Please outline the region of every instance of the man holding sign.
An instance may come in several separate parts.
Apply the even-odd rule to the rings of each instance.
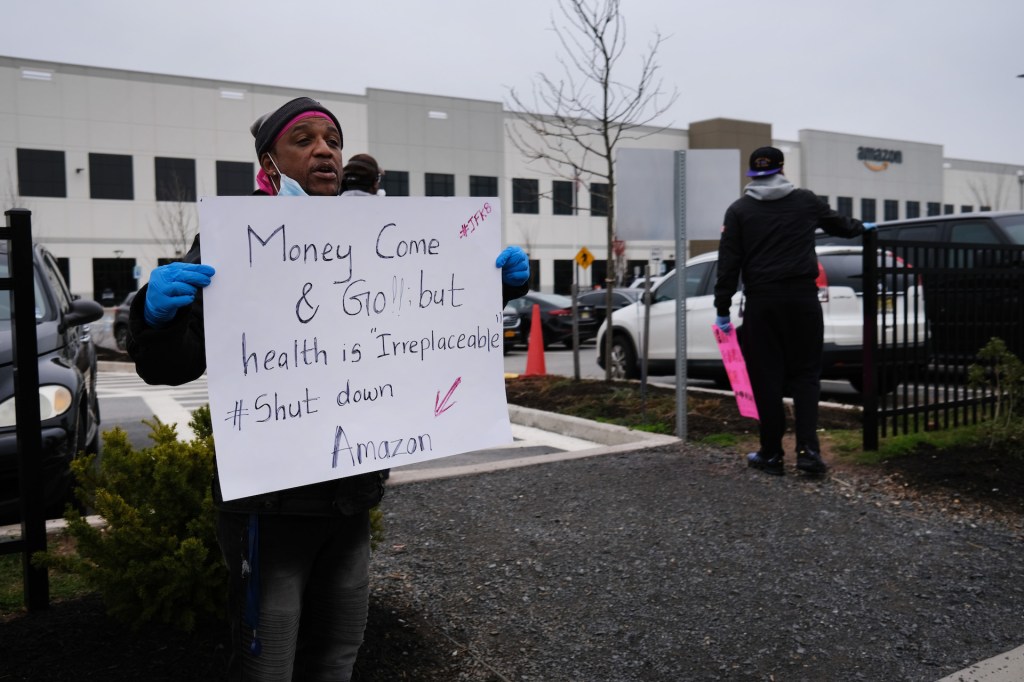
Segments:
[[[715,289],[716,325],[726,334],[731,330],[730,305],[741,277],[746,298],[742,343],[759,419],[760,450],[747,455],[748,466],[776,475],[785,474],[782,441],[785,429],[784,393],[788,387],[794,399],[797,469],[809,474],[823,474],[828,470],[820,455],[817,424],[823,333],[823,318],[816,287],[818,268],[815,250],[815,228],[820,227],[830,234],[846,237],[859,236],[870,225],[839,214],[809,190],[796,188],[783,174],[784,155],[778,148],[761,147],[750,156],[748,177],[752,178],[741,197],[726,210],[720,241],[717,279]]]
[[[231,482],[223,478],[221,461],[213,484],[218,513],[218,539],[230,576],[229,596],[233,646],[229,679],[288,680],[292,679],[349,680],[366,624],[368,603],[369,511],[384,496],[381,470],[337,471],[334,479],[279,489],[264,481],[261,494],[227,494]],[[132,304],[128,348],[140,376],[150,384],[178,385],[194,380],[207,370],[206,328],[204,322],[203,290],[215,279],[215,268],[201,262],[199,236],[182,262],[157,267]],[[337,196],[341,193],[343,135],[336,116],[316,101],[303,96],[258,119],[251,127],[260,168],[255,194],[266,196]],[[285,359],[314,365],[327,356],[323,348],[330,340],[313,337],[312,345],[280,350],[276,365],[268,365],[264,354],[248,356],[243,335],[242,366],[250,372],[280,370]],[[501,270],[503,301],[520,296],[528,289],[529,269],[527,255],[519,247],[508,247],[493,264]],[[284,410],[267,408],[268,412],[283,418],[301,416],[301,403]],[[253,453],[253,460],[293,455],[280,451]],[[305,410],[315,413],[307,393]],[[338,234],[321,236],[338,242]],[[335,254],[319,252],[324,261]]]

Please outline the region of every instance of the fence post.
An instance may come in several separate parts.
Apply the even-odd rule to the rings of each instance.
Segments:
[[[2,289],[12,292],[11,316],[16,419],[16,437],[19,465],[19,491],[22,533],[23,578],[25,605],[30,611],[49,608],[49,586],[47,569],[32,566],[31,557],[33,553],[46,550],[45,505],[40,456],[42,448],[39,399],[39,384],[33,250],[31,224],[31,212],[25,209],[6,210],[7,225],[0,236],[9,243],[8,256],[8,277],[3,282]]]
[[[878,333],[877,327],[878,303],[878,266],[877,231],[868,229],[863,235],[863,270],[863,364],[862,368],[863,396],[863,415],[862,419],[863,437],[863,449],[869,451],[877,451],[879,444],[877,373],[877,355]]]

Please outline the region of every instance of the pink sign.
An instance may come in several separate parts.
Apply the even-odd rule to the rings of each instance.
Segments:
[[[717,325],[712,324],[713,331],[720,350],[728,377],[736,398],[739,411],[742,416],[754,419],[759,419],[754,397],[744,359],[738,343],[736,331],[733,327],[728,333],[722,332]]]

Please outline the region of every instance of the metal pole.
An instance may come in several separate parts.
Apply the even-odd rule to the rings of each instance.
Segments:
[[[878,265],[877,232],[873,230],[863,232],[863,331],[862,344],[863,362],[862,369],[863,399],[863,449],[867,451],[877,451],[879,444],[878,401],[876,359],[876,352],[878,340],[877,320],[878,310]]]
[[[643,298],[644,320],[642,342],[641,379],[641,391],[642,421],[646,422],[647,391],[648,379],[649,336],[650,322],[651,288],[651,269],[649,263],[645,268],[645,279],[643,289]]]
[[[22,532],[22,546],[25,606],[31,611],[49,607],[49,587],[47,570],[31,565],[31,554],[46,550],[43,485],[39,454],[42,450],[40,410],[38,396],[39,386],[33,252],[30,211],[23,209],[12,209],[5,212],[8,226],[1,237],[9,242],[8,260],[9,283],[13,286],[11,322],[14,368],[16,438],[19,461],[19,490]]]
[[[578,293],[579,271],[579,264],[576,263],[574,271],[574,279],[571,290],[572,294],[573,346],[574,374],[574,380],[579,382],[581,377],[580,364],[580,348],[578,318]]]
[[[685,441],[687,437],[687,369],[685,281],[686,241],[686,151],[676,151],[675,193],[675,206],[676,240],[675,251],[677,336],[676,343],[676,436]]]

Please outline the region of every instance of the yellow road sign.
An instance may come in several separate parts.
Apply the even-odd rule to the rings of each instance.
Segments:
[[[594,262],[595,258],[591,252],[585,247],[581,247],[575,257],[575,261],[582,267],[586,269]]]

